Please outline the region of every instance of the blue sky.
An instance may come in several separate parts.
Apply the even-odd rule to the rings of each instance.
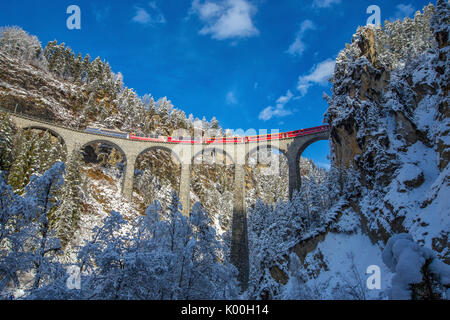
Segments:
[[[47,42],[55,39],[68,45],[77,53],[88,54],[93,58],[99,56],[109,62],[114,72],[122,72],[126,86],[134,88],[140,96],[150,92],[156,99],[167,96],[175,106],[197,117],[211,119],[214,115],[224,128],[287,131],[321,125],[327,106],[322,97],[324,92],[330,92],[329,78],[333,69],[334,60],[341,49],[348,43],[359,25],[365,25],[369,15],[365,10],[371,5],[378,5],[381,10],[381,20],[410,17],[429,2],[416,0],[385,1],[325,0],[301,1],[297,0],[186,0],[120,1],[33,1],[15,0],[2,3],[0,11],[0,25],[17,25],[39,38],[44,46]],[[323,166],[327,167],[328,142],[318,142],[309,147],[304,154]],[[81,30],[69,30],[66,26],[68,5],[78,5],[81,10]]]

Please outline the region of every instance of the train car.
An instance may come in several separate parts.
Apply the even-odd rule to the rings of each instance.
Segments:
[[[278,133],[276,134],[272,134],[253,136],[249,136],[245,138],[245,142],[253,142],[268,141],[279,140],[287,137],[286,136],[284,133]]]
[[[239,137],[212,137],[210,138],[206,138],[205,141],[206,144],[228,144],[241,143],[243,142],[243,138]]]
[[[289,132],[285,133],[285,138],[290,138],[295,137],[317,133],[327,131],[329,128],[329,126],[318,126],[320,127],[316,127],[299,130]]]
[[[127,139],[129,138],[129,134],[124,132],[112,130],[108,129],[91,127],[87,127],[85,130],[85,132],[98,134],[110,136],[120,138]]]
[[[148,136],[138,136],[134,133],[131,133],[129,137],[130,139],[135,140],[143,141],[158,142],[166,142],[166,138],[163,136],[151,135],[147,137]]]
[[[295,131],[291,131],[286,133],[286,137],[289,138],[291,138],[303,135],[307,131],[303,130],[297,130]]]
[[[245,138],[245,142],[247,143],[251,142],[255,142],[259,141],[258,138],[258,136],[246,136]]]
[[[189,144],[201,144],[202,142],[203,141],[199,138],[187,137],[168,137],[167,140],[172,143]]]
[[[277,140],[282,139],[282,134],[270,134],[266,135],[259,135],[258,137],[258,141],[266,141]]]

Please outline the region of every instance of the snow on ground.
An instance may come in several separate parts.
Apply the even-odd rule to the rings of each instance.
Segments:
[[[408,149],[407,153],[399,155],[400,160],[405,164],[399,169],[395,178],[383,200],[390,203],[393,207],[399,209],[399,215],[405,215],[404,226],[409,229],[416,241],[420,241],[424,243],[425,247],[432,248],[432,239],[440,237],[441,230],[450,230],[450,202],[448,198],[450,191],[448,179],[449,173],[449,168],[440,173],[436,165],[437,153],[433,150],[425,146],[419,141]]]
[[[322,269],[316,279],[312,279],[307,282],[307,285],[312,288],[319,288],[322,295],[321,299],[342,299],[343,297],[335,291],[338,286],[343,286],[347,283],[355,284],[359,281],[365,290],[366,299],[386,299],[385,292],[389,288],[393,274],[383,262],[382,257],[382,250],[379,246],[372,244],[369,238],[359,232],[351,235],[334,233],[330,232],[326,237],[324,241],[319,244],[317,248],[306,256],[305,261],[308,266],[308,272],[314,272],[317,267]],[[367,290],[366,281],[371,274],[366,275],[367,268],[373,265],[379,266],[381,273],[381,290]],[[353,261],[360,280],[353,277],[352,268],[352,261]]]
[[[104,169],[93,166],[86,165],[82,170],[86,178],[86,185],[87,189],[84,207],[84,211],[80,218],[80,228],[76,234],[71,247],[69,246],[65,252],[66,256],[62,259],[66,262],[76,261],[76,257],[74,248],[90,240],[93,228],[97,226],[102,226],[104,218],[110,215],[111,211],[116,211],[121,213],[125,220],[131,220],[139,215],[138,209],[134,206],[123,197],[121,192],[122,184],[122,179],[116,179],[118,171],[113,169]]]

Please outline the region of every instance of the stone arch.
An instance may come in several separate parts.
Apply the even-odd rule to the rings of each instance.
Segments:
[[[328,141],[329,137],[328,132],[322,133],[316,135],[308,136],[308,139],[303,138],[299,138],[298,140],[293,142],[288,151],[289,171],[289,196],[291,197],[295,190],[300,190],[301,186],[300,160],[303,153],[309,146],[316,142],[321,141]]]
[[[172,157],[177,159],[178,163],[182,166],[182,162],[180,157],[175,151],[168,147],[161,145],[157,145],[159,146],[152,146],[145,149],[140,152],[136,157],[136,163],[138,158],[150,151],[157,150],[162,150],[166,151],[171,154]]]
[[[233,204],[234,177],[235,175],[235,160],[232,154],[235,146],[233,144],[227,151],[227,146],[221,145],[203,145],[201,150],[196,150],[192,157],[189,172],[185,172],[185,180],[189,182],[189,186],[184,186],[184,196],[186,200],[193,193],[198,198],[197,200],[203,205],[210,204],[208,213],[217,217],[221,228],[228,229],[231,225],[230,217],[232,216]],[[214,181],[214,187],[210,184],[202,182],[204,178]],[[191,209],[192,204],[190,200],[185,202],[184,206],[188,206]],[[190,210],[184,212],[187,214]],[[205,157],[201,157],[204,153]]]
[[[289,176],[289,160],[287,154],[278,144],[262,143],[248,150],[245,156],[245,167],[246,165],[245,178],[246,181],[254,181],[253,184],[254,189],[257,195],[263,199],[263,201],[270,203],[275,203],[279,200],[288,200],[289,194],[288,186],[283,182],[283,178]],[[282,157],[276,155],[267,161],[260,158],[262,154],[260,154],[266,150],[275,151]],[[260,183],[260,180],[254,179],[259,176],[266,176],[271,178],[269,180],[263,179],[264,183]],[[246,203],[248,199],[248,189],[245,192]],[[256,156],[256,163],[251,161],[253,156]]]
[[[201,148],[203,149],[194,154],[191,160],[191,164],[194,164],[195,159],[200,155],[210,151],[214,151],[219,152],[225,155],[225,164],[227,164],[227,163],[226,159],[228,158],[233,166],[235,163],[235,161],[232,155],[223,148],[222,147],[214,146],[209,146],[211,147]]]
[[[113,146],[116,149],[122,154],[123,158],[125,161],[125,165],[128,165],[129,158],[128,160],[127,155],[124,151],[119,145],[114,142],[107,139],[95,139],[84,143],[80,148],[80,151],[85,149],[87,146],[99,143],[102,143]]]
[[[62,144],[63,144],[66,151],[68,157],[71,150],[69,150],[69,146],[67,145],[66,140],[62,134],[55,130],[44,126],[42,125],[28,125],[21,128],[21,129],[25,131],[26,130],[42,130],[40,131],[48,132],[53,136],[61,140]]]
[[[277,145],[267,144],[257,144],[259,145],[255,147],[246,152],[245,158],[245,162],[247,165],[249,157],[256,152],[258,152],[262,149],[274,149],[283,154],[286,159],[288,158],[288,156],[286,152],[280,147],[275,146]]]
[[[146,148],[138,153],[133,164],[133,170],[130,170],[130,179],[132,179],[130,195],[134,194],[132,190],[136,191],[136,187],[139,189],[144,206],[150,205],[155,200],[159,200],[163,207],[168,204],[165,197],[161,198],[158,187],[164,188],[168,188],[179,194],[179,190],[181,183],[181,173],[184,166],[178,153],[168,146],[160,145],[154,145]],[[163,152],[163,157],[159,156],[154,159],[151,158],[151,153]],[[160,169],[164,170],[169,174],[161,175]],[[171,157],[168,162],[167,157]]]
[[[319,137],[313,137],[312,139],[308,140],[304,143],[301,146],[298,150],[296,156],[296,162],[298,163],[304,151],[310,146],[315,143],[319,141],[328,141],[329,139],[328,137],[326,138],[322,136],[317,136]]]
[[[75,150],[79,150],[80,153],[82,153],[86,161],[86,154],[82,152],[88,147],[92,145],[99,144],[99,143],[107,145],[114,148],[119,151],[122,156],[122,160],[118,167],[120,174],[116,177],[121,179],[121,192],[124,194],[127,183],[130,178],[128,175],[128,168],[133,165],[130,163],[134,159],[128,159],[127,153],[116,143],[108,139],[104,139],[100,138],[101,139],[94,139],[83,143],[79,146],[75,146]]]

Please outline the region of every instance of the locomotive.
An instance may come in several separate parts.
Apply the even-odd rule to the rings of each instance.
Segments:
[[[108,129],[99,128],[91,127],[87,127],[85,130],[85,132],[97,134],[110,136],[119,138],[128,139],[130,138],[130,135],[127,133],[119,131],[116,131]]]

